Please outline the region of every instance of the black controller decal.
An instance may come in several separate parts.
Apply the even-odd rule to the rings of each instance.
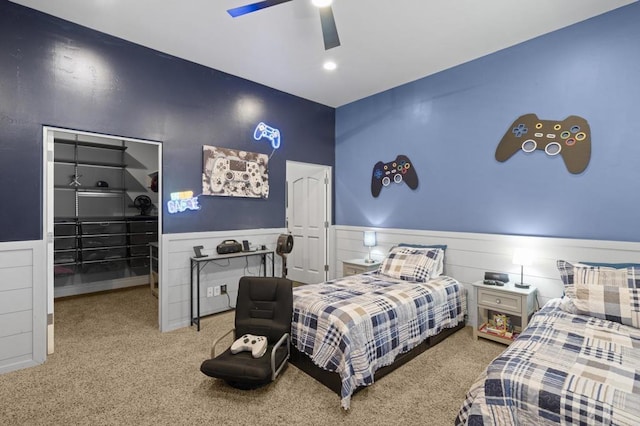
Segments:
[[[387,163],[379,162],[374,166],[372,175],[371,186],[371,192],[374,197],[378,197],[382,188],[388,186],[393,183],[398,184],[404,182],[412,189],[416,189],[418,185],[418,178],[414,167],[407,156],[399,154],[395,160]]]

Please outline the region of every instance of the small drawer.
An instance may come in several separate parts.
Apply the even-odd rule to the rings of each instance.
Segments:
[[[54,264],[74,264],[77,259],[77,251],[73,250],[54,252]]]
[[[133,259],[129,259],[129,263],[130,267],[135,268],[145,268],[147,275],[149,272],[150,266],[150,262],[148,258],[131,258]]]
[[[81,224],[81,233],[84,235],[115,234],[126,233],[126,222],[86,222]]]
[[[149,249],[150,248],[146,245],[139,245],[135,246],[130,246],[130,256],[135,257],[148,257],[150,252]]]
[[[130,273],[136,276],[145,275],[149,275],[150,271],[150,263],[149,258],[139,257],[141,258],[135,258],[129,259],[129,265]]]
[[[77,240],[75,236],[71,236],[69,237],[55,237],[54,242],[54,250],[58,250],[75,249],[77,246]]]
[[[68,276],[73,275],[76,273],[76,266],[77,265],[74,264],[70,265],[54,265],[54,278],[56,278],[64,276],[64,277]]]
[[[142,233],[138,234],[130,234],[129,239],[129,243],[132,245],[141,245],[157,241],[157,233]]]
[[[504,292],[494,291],[481,288],[478,291],[478,298],[477,305],[489,308],[517,313],[521,313],[522,306],[521,303],[521,297],[517,296],[514,296]]]
[[[343,270],[343,275],[346,276],[359,274],[365,272],[363,268],[361,268],[353,266],[344,265]]]
[[[129,221],[129,232],[136,233],[157,232],[158,222],[156,221]]]
[[[76,273],[79,272],[76,265],[55,265],[54,268],[54,287],[59,287],[67,285],[71,285],[75,284],[76,280]]]
[[[86,236],[82,237],[81,243],[83,248],[96,248],[114,246],[122,246],[126,245],[126,234],[116,234],[114,235],[90,236]]]
[[[125,247],[121,247],[119,248],[95,249],[86,250],[82,250],[82,262],[99,261],[117,259],[125,258],[127,253]]]
[[[54,236],[72,236],[76,235],[76,224],[75,222],[72,222],[68,223],[58,223],[54,224]]]

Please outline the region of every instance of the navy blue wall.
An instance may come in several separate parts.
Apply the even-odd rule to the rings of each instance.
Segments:
[[[348,225],[615,240],[640,241],[638,221],[640,184],[640,83],[640,4],[635,4],[340,108],[336,111],[336,224]],[[498,143],[516,118],[527,113],[536,113],[540,119],[563,119],[571,114],[587,118],[591,127],[592,153],[589,167],[579,175],[568,173],[561,156],[547,157],[541,150],[528,154],[519,152],[502,164],[493,158]],[[392,161],[399,154],[406,154],[416,166],[420,186],[414,191],[404,184],[383,188],[377,199],[370,192],[372,169],[377,161]]]
[[[201,190],[202,145],[211,145],[271,154],[271,147],[267,140],[256,142],[251,137],[258,121],[265,121],[279,128],[282,133],[282,143],[269,162],[270,194],[268,200],[215,197],[200,197],[201,211],[164,216],[163,232],[170,233],[238,229],[285,227],[285,160],[334,165],[335,110],[276,90],[124,41],[2,0],[0,5],[0,196],[4,204],[0,211],[0,241],[32,240],[42,238],[42,126],[46,125],[163,142],[163,201],[168,200],[171,192],[191,190],[197,195]]]

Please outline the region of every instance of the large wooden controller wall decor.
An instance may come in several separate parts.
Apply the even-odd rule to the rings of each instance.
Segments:
[[[541,120],[534,114],[527,114],[518,118],[509,128],[496,149],[495,157],[497,161],[504,162],[520,150],[529,153],[540,149],[550,156],[561,155],[569,172],[575,174],[583,172],[589,164],[591,151],[591,141],[589,124],[584,118],[577,116],[570,116],[561,121],[551,120]]]

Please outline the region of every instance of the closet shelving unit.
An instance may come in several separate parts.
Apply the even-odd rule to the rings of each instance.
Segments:
[[[126,188],[124,188],[125,171],[127,166],[124,162],[125,158],[125,152],[127,148],[124,144],[118,145],[105,144],[72,140],[56,139],[55,144],[73,146],[73,159],[63,157],[54,159],[56,165],[67,165],[73,167],[74,172],[71,176],[71,182],[64,184],[58,184],[54,186],[55,190],[75,191],[75,217],[81,216],[79,201],[83,198],[100,197],[106,197],[119,198],[122,216],[124,214],[125,208]],[[110,169],[115,170],[119,173],[120,177],[119,185],[115,187],[98,187],[97,185],[89,186],[80,183],[82,176],[81,171],[88,168],[99,169]],[[99,150],[106,150],[106,157],[113,161],[96,161],[92,159],[99,155]],[[82,155],[84,149],[86,157]],[[109,153],[115,153],[115,155]]]
[[[149,270],[149,243],[157,240],[157,217],[127,216],[127,200],[125,152],[127,148],[123,142],[119,145],[61,139],[55,139],[54,178],[55,203],[54,234],[54,288],[55,298],[147,283]],[[98,186],[98,181],[106,181],[108,186]]]

